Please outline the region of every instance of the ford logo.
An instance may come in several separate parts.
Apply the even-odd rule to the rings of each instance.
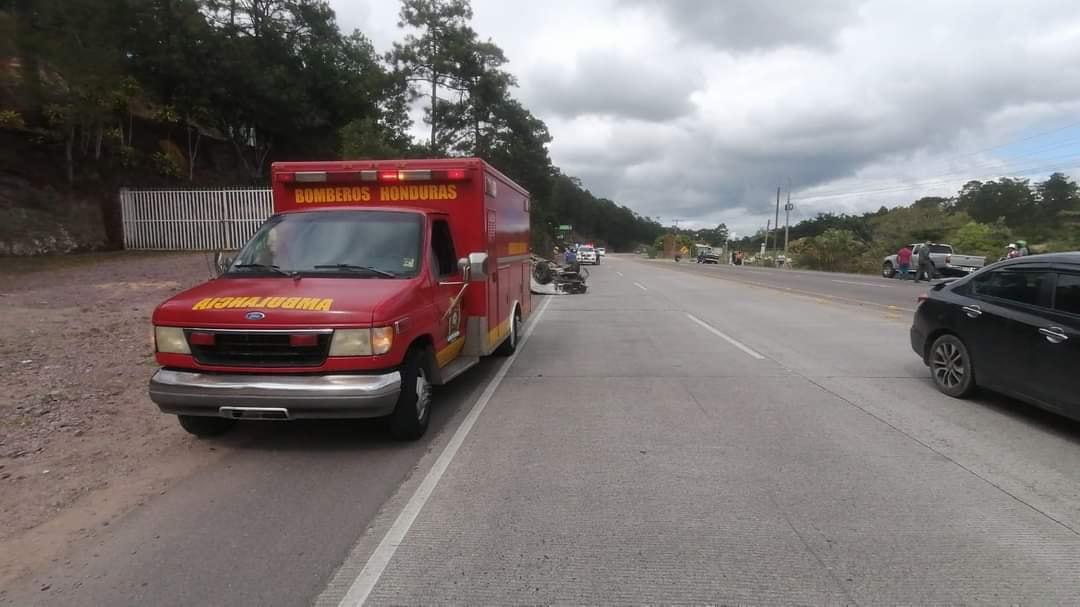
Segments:
[[[267,316],[263,312],[257,311],[251,311],[246,314],[245,317],[248,320],[262,320]]]

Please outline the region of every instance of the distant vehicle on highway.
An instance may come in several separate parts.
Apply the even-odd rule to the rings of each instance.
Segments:
[[[985,258],[976,256],[956,254],[950,244],[930,243],[932,273],[934,277],[960,277],[965,276],[985,266]],[[895,253],[884,258],[882,269],[882,275],[887,278],[893,278],[900,267]],[[921,246],[919,242],[909,245],[913,252],[917,251],[916,247]],[[913,254],[912,263],[912,271],[915,272],[916,258]]]
[[[591,246],[583,245],[577,249],[577,262],[582,265],[599,265],[600,262],[597,250]]]
[[[720,264],[720,255],[718,250],[709,245],[698,244],[694,246],[697,255],[696,259],[697,263],[710,264]]]
[[[601,257],[603,257],[606,255],[606,251],[605,247],[596,247],[597,254]]]
[[[912,347],[929,367],[934,381],[941,392],[954,397],[967,397],[979,385],[1076,419],[1080,419],[1080,256],[1078,252],[1023,257],[998,263],[971,276],[934,285],[929,293],[921,297],[910,332]]]

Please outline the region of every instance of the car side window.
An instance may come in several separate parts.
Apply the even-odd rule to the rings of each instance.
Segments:
[[[1041,294],[1045,283],[1052,278],[1052,274],[1044,271],[1025,271],[1004,269],[985,273],[975,276],[971,282],[972,295],[979,297],[987,297],[1036,306],[1043,305]]]
[[[1058,274],[1054,302],[1055,309],[1064,312],[1075,315],[1080,316],[1080,275],[1074,274]]]
[[[456,256],[449,225],[446,220],[438,219],[432,223],[432,233],[431,244],[436,274],[441,278],[452,276],[456,271]]]

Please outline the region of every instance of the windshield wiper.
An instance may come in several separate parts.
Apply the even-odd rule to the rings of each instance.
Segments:
[[[314,269],[330,269],[348,272],[365,272],[388,278],[396,278],[396,273],[372,267],[354,264],[341,263],[339,264],[322,264],[313,266]]]
[[[239,269],[253,269],[262,270],[288,277],[296,277],[299,273],[282,270],[279,266],[271,264],[249,263],[235,264],[232,268]]]

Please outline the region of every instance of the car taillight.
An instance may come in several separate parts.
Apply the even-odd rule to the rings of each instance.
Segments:
[[[918,294],[917,301],[919,305],[920,303],[920,305],[929,299],[929,295],[928,293],[924,293],[919,295]]]

